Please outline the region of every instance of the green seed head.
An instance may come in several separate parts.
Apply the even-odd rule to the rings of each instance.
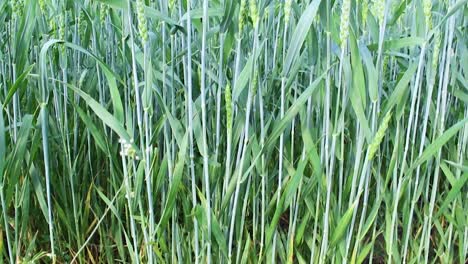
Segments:
[[[11,0],[10,3],[12,10],[12,17],[18,17],[22,15],[23,5],[22,0]]]
[[[284,7],[284,12],[285,24],[288,24],[290,19],[291,11],[292,0],[286,0]]]
[[[349,35],[349,17],[351,0],[344,0],[342,5],[341,14],[340,33],[340,39],[341,47],[343,48],[346,44],[347,39]]]
[[[390,121],[392,116],[392,111],[389,111],[384,118],[373,140],[369,146],[368,151],[368,161],[372,160],[382,141],[384,137]]]
[[[85,16],[85,14],[83,10],[80,10],[78,22],[78,27],[79,34],[82,38],[85,34],[87,23]]]
[[[137,8],[138,26],[139,32],[143,42],[145,43],[148,41],[148,37],[147,22],[144,12],[144,5],[143,0],[138,0],[137,3]]]
[[[250,0],[249,2],[250,14],[254,27],[257,27],[258,22],[259,18],[259,16],[257,6],[256,0]]]
[[[109,11],[109,9],[108,5],[105,4],[101,4],[100,15],[100,20],[101,24],[104,24]]]
[[[239,29],[239,36],[243,35],[242,34],[243,27],[245,22],[246,4],[246,0],[242,0],[240,4],[239,15],[238,27]]]
[[[373,7],[372,11],[374,15],[377,19],[380,25],[381,25],[384,23],[385,5],[385,0],[374,0],[373,3]]]
[[[61,40],[65,40],[65,22],[66,18],[65,15],[67,14],[63,13],[59,16],[59,37]]]
[[[441,35],[439,30],[438,29],[435,33],[434,38],[434,48],[432,56],[432,67],[430,77],[430,81],[431,85],[434,83],[438,66],[439,55],[440,49],[441,39]]]
[[[432,9],[432,1],[430,0],[424,0],[423,3],[423,9],[425,17],[426,26],[427,30],[433,29],[432,28],[432,17],[431,13]]]
[[[21,16],[23,15],[24,7],[24,0],[17,0],[18,8],[17,6],[18,11],[18,15]]]

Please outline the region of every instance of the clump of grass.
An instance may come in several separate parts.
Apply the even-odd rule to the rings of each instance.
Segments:
[[[0,2],[0,148],[0,261],[24,263],[188,263],[465,263],[468,256],[466,215],[467,207],[468,126],[467,75],[466,5],[461,1],[312,0],[164,1],[92,1],[10,0]]]

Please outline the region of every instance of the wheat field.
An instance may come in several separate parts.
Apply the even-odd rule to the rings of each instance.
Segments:
[[[468,0],[75,0],[0,0],[0,263],[463,263],[468,259]]]

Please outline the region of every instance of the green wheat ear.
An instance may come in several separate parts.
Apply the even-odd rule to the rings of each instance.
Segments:
[[[288,24],[290,19],[291,11],[292,0],[286,0],[285,4],[284,5],[284,16],[286,26]]]
[[[432,29],[432,0],[423,0],[423,8],[425,19],[426,26],[427,30],[428,31]]]
[[[106,4],[101,4],[100,7],[100,21],[101,25],[104,25],[107,15],[108,17],[109,10],[109,6]]]
[[[238,32],[239,38],[242,34],[242,33],[245,22],[246,7],[247,3],[246,0],[241,0],[239,11],[238,22]]]
[[[146,17],[144,11],[144,5],[143,0],[137,0],[137,13],[138,25],[138,29],[142,40],[145,44],[148,40],[148,33],[147,22]]]
[[[66,15],[66,11],[63,11],[59,17],[59,30],[58,28],[59,39],[66,41],[66,22],[67,18]],[[65,51],[65,46],[63,45],[60,46],[60,50],[63,54]]]
[[[83,37],[85,34],[87,23],[85,16],[85,14],[84,10],[80,10],[79,14],[78,23],[78,32],[80,37]]]
[[[341,47],[343,48],[346,44],[349,34],[349,18],[350,10],[351,0],[344,0],[342,4],[341,14],[340,31],[340,39]]]
[[[392,116],[392,111],[388,111],[388,112],[384,118],[374,138],[368,148],[368,161],[372,160],[382,141],[388,128],[388,126]]]
[[[250,14],[252,22],[255,28],[256,26],[257,28],[257,24],[259,20],[259,15],[258,11],[257,4],[256,0],[250,0],[249,2]]]
[[[377,19],[379,23],[379,25],[382,25],[384,23],[385,7],[385,0],[373,0],[373,6],[372,11],[374,15]]]
[[[21,15],[22,5],[21,0],[10,0],[10,4],[12,11],[12,17],[20,17]]]
[[[465,263],[468,255],[465,212],[467,208],[468,98],[466,83],[468,52],[466,30],[466,0],[100,0],[0,0],[0,209],[0,263],[209,263],[363,263],[372,261],[392,263]]]

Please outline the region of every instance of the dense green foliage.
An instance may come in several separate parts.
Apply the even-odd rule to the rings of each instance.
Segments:
[[[0,261],[10,263],[318,263],[464,263],[468,257],[468,0],[168,0],[0,0]]]

